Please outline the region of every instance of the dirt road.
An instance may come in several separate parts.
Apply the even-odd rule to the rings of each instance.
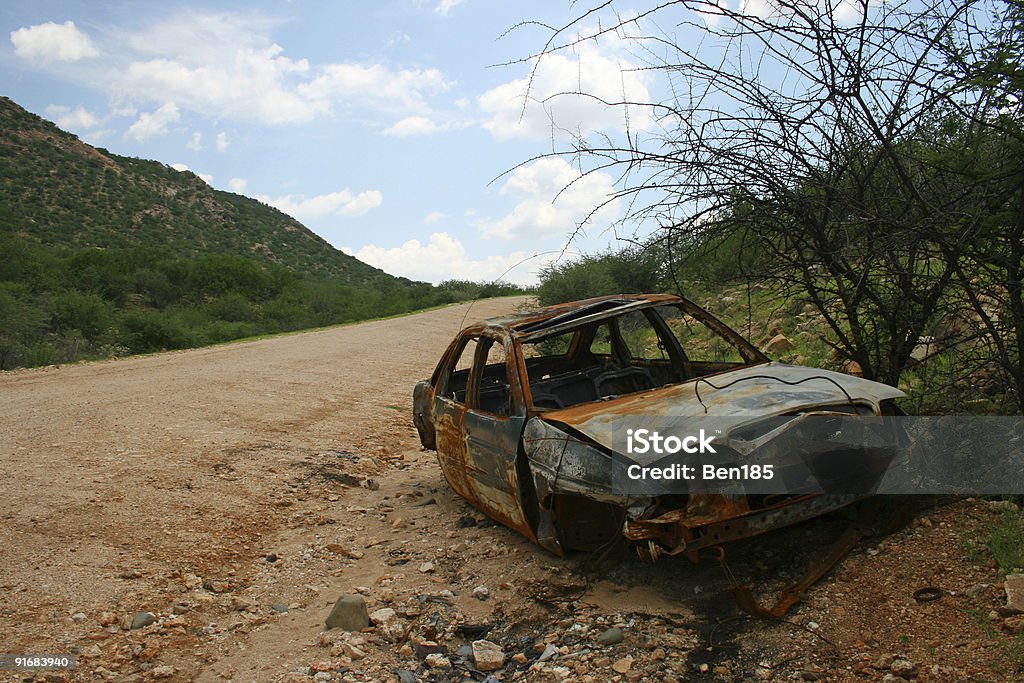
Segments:
[[[587,558],[558,559],[489,523],[450,493],[431,454],[421,451],[409,416],[412,384],[428,374],[464,319],[501,314],[524,302],[512,297],[392,319],[212,348],[0,375],[0,653],[76,654],[75,670],[37,673],[40,680],[372,681],[413,680],[485,680],[464,648],[476,637],[465,626],[489,624],[488,638],[504,647],[506,680],[639,680],[881,679],[897,660],[911,662],[919,680],[951,680],[980,673],[992,680],[1014,680],[1014,656],[990,622],[969,615],[999,605],[1001,589],[991,568],[959,557],[962,534],[991,520],[986,503],[958,503],[850,558],[833,578],[817,587],[791,621],[769,627],[739,618],[724,593],[729,585],[720,567],[669,562],[646,568],[627,555],[597,563]],[[781,587],[792,564],[828,540],[828,523],[795,529],[740,550],[730,570],[766,590]],[[323,620],[339,595],[363,593],[371,610],[390,606],[404,632],[389,640],[380,628],[358,636],[323,630]],[[973,595],[920,606],[908,596],[925,582]],[[595,637],[613,626],[625,629],[625,642],[602,646]],[[445,650],[450,666],[431,667],[423,661],[432,649]],[[33,680],[33,673],[0,672],[14,680]]]

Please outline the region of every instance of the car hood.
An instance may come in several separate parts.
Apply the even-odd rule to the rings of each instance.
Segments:
[[[791,413],[795,411],[847,404],[851,402],[875,405],[884,400],[904,397],[903,392],[891,386],[831,371],[772,362],[721,373],[708,377],[606,401],[593,402],[543,413],[540,417],[547,422],[565,425],[612,450],[612,429],[623,425],[622,418],[629,418],[631,426],[643,427],[644,418],[656,420],[661,426],[676,423],[681,427],[696,418],[711,417],[731,418],[741,423],[744,417],[755,419]]]

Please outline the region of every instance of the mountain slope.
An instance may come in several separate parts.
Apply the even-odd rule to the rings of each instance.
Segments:
[[[4,97],[0,97],[0,234],[6,233],[43,244],[66,247],[166,247],[181,256],[195,256],[207,253],[229,253],[283,265],[297,273],[359,286],[409,281],[393,277],[338,250],[286,214],[255,200],[212,188],[194,174],[177,170],[158,162],[119,156],[93,147]]]

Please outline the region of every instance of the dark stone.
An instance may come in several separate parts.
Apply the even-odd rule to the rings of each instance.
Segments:
[[[325,622],[327,629],[340,628],[346,631],[360,631],[369,626],[368,612],[364,598],[359,595],[348,595],[338,599]]]

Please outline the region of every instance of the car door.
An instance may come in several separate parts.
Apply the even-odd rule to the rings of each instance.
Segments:
[[[519,531],[531,540],[535,539],[528,509],[533,508],[523,504],[523,486],[532,487],[528,475],[519,473],[524,463],[519,463],[519,444],[526,418],[526,411],[510,340],[494,332],[468,333],[456,349],[440,379],[435,396],[435,420],[438,458],[449,484],[473,505],[493,519]],[[472,367],[467,371],[464,367],[471,355]]]
[[[479,340],[471,383],[472,398],[464,419],[464,429],[469,457],[467,466],[478,507],[496,520],[519,531],[534,541],[530,510],[531,497],[524,495],[526,487],[532,486],[529,476],[519,465],[519,447],[526,419],[526,409],[517,366],[512,351],[511,340],[485,332]]]

